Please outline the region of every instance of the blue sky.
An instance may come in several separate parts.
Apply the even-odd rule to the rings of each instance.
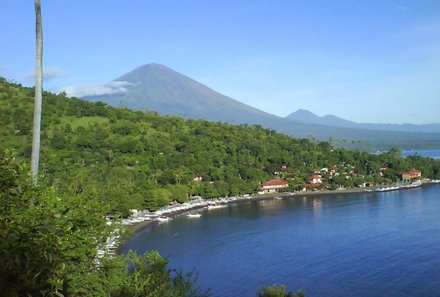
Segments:
[[[66,88],[79,92],[85,89],[102,88],[111,81],[141,65],[149,63],[163,64],[196,80],[223,94],[273,114],[284,116],[300,108],[307,109],[319,115],[332,114],[358,122],[403,123],[425,123],[440,122],[440,0],[343,0],[339,1],[317,0],[173,0],[83,1],[41,0],[43,10],[45,90],[59,91]],[[0,75],[26,85],[33,85],[34,53],[34,12],[33,1],[15,0],[0,3]]]

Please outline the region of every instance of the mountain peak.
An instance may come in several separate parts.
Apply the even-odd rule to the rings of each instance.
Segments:
[[[146,80],[152,77],[174,77],[179,75],[183,77],[185,76],[173,70],[164,65],[155,63],[146,64],[142,65],[116,79],[115,81],[126,81],[130,82],[135,83]]]
[[[285,117],[285,119],[287,119],[302,122],[309,122],[318,120],[320,117],[310,111],[303,109],[298,109],[298,110],[292,113]]]
[[[155,63],[141,65],[113,81],[123,85],[124,89],[124,93],[113,94],[90,98],[95,101],[104,101],[111,105],[119,106],[124,105],[129,108],[153,110],[165,115],[178,115],[188,118],[202,118],[217,121],[233,122],[238,123],[261,122],[260,118],[264,118],[268,121],[281,119],[221,94],[198,82],[185,75],[178,72],[163,65]]]
[[[356,123],[343,119],[333,115],[326,115],[321,117],[307,110],[303,109],[298,109],[296,112],[292,113],[284,118],[293,121],[311,124],[328,126],[337,127],[356,127]]]
[[[173,70],[166,66],[162,64],[156,63],[150,63],[139,66],[132,71],[149,70],[168,70],[173,71]]]

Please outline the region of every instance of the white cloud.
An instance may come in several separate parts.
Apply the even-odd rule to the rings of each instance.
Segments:
[[[61,89],[61,91],[66,92],[67,95],[71,97],[76,97],[95,96],[104,95],[119,94],[127,92],[127,87],[135,85],[135,84],[125,81],[114,81],[104,85],[87,86],[81,87],[66,87]]]
[[[408,9],[408,7],[402,5],[399,5],[398,7],[397,5],[397,9],[401,11],[407,11]]]

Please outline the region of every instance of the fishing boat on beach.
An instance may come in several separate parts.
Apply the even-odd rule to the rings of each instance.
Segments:
[[[163,217],[158,217],[157,216],[156,221],[161,222],[167,222],[171,220],[171,218],[167,217],[165,217],[161,216]]]
[[[222,204],[210,204],[212,205],[208,205],[206,208],[209,210],[223,208],[227,206],[228,205]]]

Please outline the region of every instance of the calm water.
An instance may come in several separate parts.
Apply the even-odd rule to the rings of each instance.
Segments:
[[[194,269],[200,273],[199,286],[212,289],[213,296],[255,296],[259,286],[283,283],[290,289],[303,289],[308,296],[440,296],[440,184],[421,188],[399,191],[350,195],[336,195],[302,198],[298,197],[279,200],[251,201],[216,210],[204,210],[200,219],[189,219],[184,216],[176,217],[172,222],[160,224],[148,231],[140,232],[124,247],[124,251],[135,249],[139,252],[155,249],[169,259],[170,267],[190,271]]]
[[[402,153],[402,157],[406,157],[412,155],[416,155],[416,154],[423,157],[430,157],[436,159],[440,159],[440,150],[410,150],[408,151],[403,151]]]

